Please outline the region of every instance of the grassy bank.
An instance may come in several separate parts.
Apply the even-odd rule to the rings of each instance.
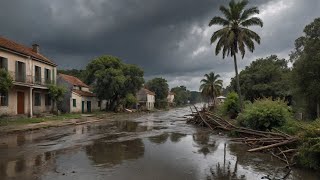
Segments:
[[[58,116],[54,115],[47,117],[35,117],[31,118],[25,117],[4,117],[0,118],[0,126],[20,125],[34,124],[43,122],[52,121],[61,121],[71,119],[79,119],[81,118],[81,114],[63,114]]]

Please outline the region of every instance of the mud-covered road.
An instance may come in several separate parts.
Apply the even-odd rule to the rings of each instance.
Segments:
[[[217,179],[223,180],[236,179],[260,179],[265,176],[281,178],[287,171],[284,164],[266,154],[256,153],[247,153],[246,145],[229,142],[227,137],[222,135],[218,132],[212,133],[206,129],[198,128],[186,124],[183,116],[190,113],[188,108],[180,108],[167,111],[141,115],[135,114],[128,114],[112,121],[104,121],[97,123],[70,127],[54,128],[0,137],[0,180],[16,179],[23,180],[41,179],[46,180],[124,180],[180,180]],[[296,179],[315,180],[320,179],[320,174],[310,171],[294,169],[288,179]]]

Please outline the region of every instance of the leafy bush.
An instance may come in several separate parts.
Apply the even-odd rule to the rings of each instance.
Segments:
[[[233,119],[237,117],[237,116],[240,111],[239,101],[239,97],[237,93],[233,92],[230,92],[227,96],[226,100],[225,101],[222,106],[222,111],[224,115],[228,115],[229,117]]]
[[[131,107],[137,103],[137,98],[132,94],[130,93],[126,95],[125,100],[125,106],[127,107]]]
[[[267,131],[265,130],[270,130],[274,127],[279,127],[285,124],[286,121],[290,120],[291,116],[291,113],[289,112],[289,108],[285,102],[281,100],[274,100],[267,98],[257,100],[252,104],[247,104],[247,105],[243,111],[238,117],[237,119],[240,124],[246,127],[252,128],[253,129]]]

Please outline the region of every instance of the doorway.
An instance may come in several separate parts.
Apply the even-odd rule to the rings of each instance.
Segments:
[[[83,100],[82,103],[82,113],[84,113],[85,102]]]
[[[90,113],[91,113],[91,101],[87,101],[87,112]]]
[[[24,109],[25,103],[25,101],[24,92],[17,92],[17,114],[24,114],[25,112],[25,107]]]

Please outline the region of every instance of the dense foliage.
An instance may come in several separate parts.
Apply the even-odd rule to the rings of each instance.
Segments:
[[[9,89],[13,86],[13,80],[11,76],[10,75],[7,70],[4,69],[0,69],[0,94],[3,93],[7,93]]]
[[[274,99],[280,98],[284,98],[289,101],[291,101],[290,80],[290,70],[285,59],[279,59],[276,55],[272,55],[266,58],[261,58],[254,61],[242,71],[240,72],[239,77],[241,91],[244,96],[244,100],[249,100],[252,102],[256,99],[266,97],[270,97]],[[233,77],[229,89],[236,90],[236,81]]]
[[[167,98],[169,90],[169,86],[166,79],[162,78],[155,78],[151,80],[149,80],[146,84],[146,88],[154,92],[155,92],[156,96],[155,97],[156,104],[154,105],[159,108],[163,108],[167,106]]]
[[[246,105],[246,106],[243,111],[239,115],[237,119],[240,124],[246,127],[252,128],[252,129],[265,131],[268,130],[272,130],[272,128],[277,127],[284,125],[286,121],[287,121],[291,118],[291,114],[287,105],[287,103],[281,100],[273,100],[269,98],[263,98],[265,99],[260,99],[255,101],[254,103]]]
[[[237,116],[240,111],[239,101],[239,97],[237,93],[233,92],[230,92],[227,96],[226,100],[225,101],[222,105],[222,112],[223,114],[228,116],[233,119],[237,117]]]
[[[174,101],[177,106],[186,105],[188,103],[190,96],[190,92],[185,86],[181,86],[179,87],[175,87],[171,89],[171,93],[172,91],[175,95],[174,96]]]
[[[215,52],[217,56],[222,50],[223,59],[227,54],[227,56],[231,55],[234,59],[235,70],[236,76],[237,91],[240,98],[240,107],[242,106],[242,102],[240,86],[238,73],[237,60],[236,55],[240,52],[243,58],[246,52],[246,48],[252,52],[254,51],[255,47],[254,41],[260,45],[260,36],[256,33],[247,27],[254,26],[258,26],[262,27],[263,23],[261,19],[253,15],[259,14],[259,11],[257,7],[253,7],[246,9],[245,8],[248,3],[248,0],[243,0],[239,1],[231,0],[228,8],[224,6],[220,6],[220,11],[223,13],[224,17],[215,16],[210,22],[208,26],[217,25],[222,25],[223,27],[214,33],[211,38],[211,45],[217,41]]]
[[[294,63],[293,70],[293,79],[295,83],[296,95],[296,100],[302,100],[301,104],[305,103],[306,112],[310,115],[309,118],[320,117],[320,62],[320,18],[317,18],[310,24],[305,27],[304,32],[304,36],[298,38],[295,42],[295,51],[290,55],[291,59]]]
[[[62,102],[64,98],[64,96],[67,91],[65,87],[61,86],[53,85],[49,85],[48,87],[49,91],[49,94],[53,101],[53,104],[52,109],[53,111],[56,107],[56,105]]]
[[[209,101],[213,102],[213,105],[217,104],[216,103],[216,97],[220,95],[222,89],[222,85],[223,81],[219,79],[220,77],[220,75],[213,72],[208,73],[210,74],[204,74],[205,78],[201,80],[200,90],[203,96],[203,97],[208,98]]]
[[[95,59],[89,63],[86,69],[87,73],[86,82],[93,85],[95,93],[100,100],[109,100],[111,104],[107,104],[106,110],[116,110],[119,105],[121,105],[122,100],[125,99],[128,94],[135,94],[141,88],[144,81],[143,76],[144,74],[142,69],[136,66],[122,63],[120,59],[112,56],[102,56]]]

